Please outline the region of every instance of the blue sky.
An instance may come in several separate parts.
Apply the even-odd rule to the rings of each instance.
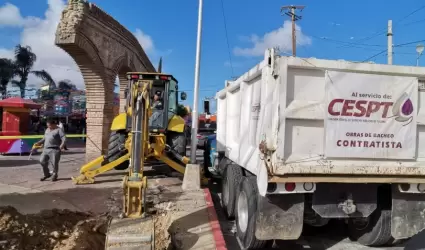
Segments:
[[[407,45],[394,47],[394,64],[407,65],[415,65],[416,61],[415,49],[416,41],[425,40],[425,2],[418,0],[405,0],[402,5],[396,0],[319,1],[315,0],[300,0],[292,3],[307,6],[301,14],[304,18],[297,23],[301,31],[297,56],[362,61],[382,52],[381,54],[371,59],[377,63],[386,63],[386,48],[387,38],[385,33],[388,19],[393,19],[394,45],[412,43]],[[286,1],[223,0],[230,50],[226,38],[221,1],[204,1],[200,97],[211,96],[224,85],[225,80],[242,74],[261,60],[265,47],[279,45],[283,51],[290,53],[290,25],[282,26],[289,17],[280,15],[280,7]],[[144,45],[155,66],[160,56],[163,56],[164,70],[174,75],[180,82],[182,90],[187,90],[191,104],[194,74],[198,0],[160,0],[152,1],[120,0],[119,2],[110,0],[93,1],[134,33]],[[64,2],[60,0],[0,0],[0,8],[8,9],[7,15],[0,9],[0,56],[10,56],[10,49],[19,42],[27,43],[33,46],[35,51],[45,52],[48,48],[53,47],[53,41],[49,42],[54,33],[54,23],[58,21],[60,10]],[[81,86],[78,70],[65,56],[53,48],[49,55],[39,55],[40,61],[36,66],[45,68],[57,78],[69,78]],[[45,32],[51,35],[42,37],[44,41],[38,42],[40,33],[28,31],[27,22],[34,19],[39,20],[41,27],[40,32]],[[19,19],[11,11],[11,5],[15,6],[19,13]],[[425,57],[420,65],[425,66]],[[50,11],[46,18],[46,11],[50,7]],[[230,64],[229,53],[231,57],[232,64]]]

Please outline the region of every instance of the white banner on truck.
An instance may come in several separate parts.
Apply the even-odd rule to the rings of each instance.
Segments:
[[[325,157],[400,159],[414,159],[416,154],[417,105],[418,93],[418,78],[409,77],[369,74],[365,74],[331,71],[326,71],[325,126]]]

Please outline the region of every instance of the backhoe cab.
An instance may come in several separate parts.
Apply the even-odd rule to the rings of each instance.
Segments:
[[[126,114],[127,118],[131,117],[132,103],[134,98],[129,91],[131,90],[135,82],[141,82],[151,84],[149,93],[152,112],[152,115],[149,120],[149,131],[155,133],[160,132],[173,131],[179,133],[184,132],[184,123],[183,119],[177,115],[178,99],[178,82],[173,76],[164,74],[154,73],[128,73],[127,75],[129,82],[126,93]],[[111,129],[112,131],[121,130],[128,130],[131,128],[131,124],[120,119],[115,119]],[[181,97],[182,101],[186,99],[186,93],[182,92]]]

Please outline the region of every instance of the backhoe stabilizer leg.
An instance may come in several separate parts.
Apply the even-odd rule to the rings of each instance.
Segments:
[[[81,167],[80,172],[80,174],[83,174],[88,171],[102,163],[104,160],[104,156],[102,155]]]
[[[175,158],[181,162],[186,165],[187,164],[189,164],[190,160],[188,157],[180,155],[178,152],[174,150],[170,147],[168,148],[168,152],[172,154]]]
[[[95,169],[92,169],[95,167],[99,165],[103,162],[105,156],[101,156],[83,166],[80,171],[80,175],[76,177],[72,177],[74,184],[89,184],[94,183],[94,177],[101,174],[111,170],[125,161],[129,160],[130,156],[129,152],[127,154],[121,157],[116,160]]]
[[[186,170],[184,166],[163,155],[160,156],[156,158],[158,159],[158,160],[163,162],[178,172],[184,175]],[[209,180],[205,177],[203,173],[203,169],[201,167],[200,172],[200,180],[202,185],[207,185]],[[188,158],[186,157],[181,157],[184,158]]]

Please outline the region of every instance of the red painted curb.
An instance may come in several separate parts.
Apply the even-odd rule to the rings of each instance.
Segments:
[[[216,246],[216,250],[227,250],[226,244],[223,236],[216,212],[212,198],[211,194],[208,188],[204,188],[204,195],[207,207],[210,225],[212,229],[212,231]]]

